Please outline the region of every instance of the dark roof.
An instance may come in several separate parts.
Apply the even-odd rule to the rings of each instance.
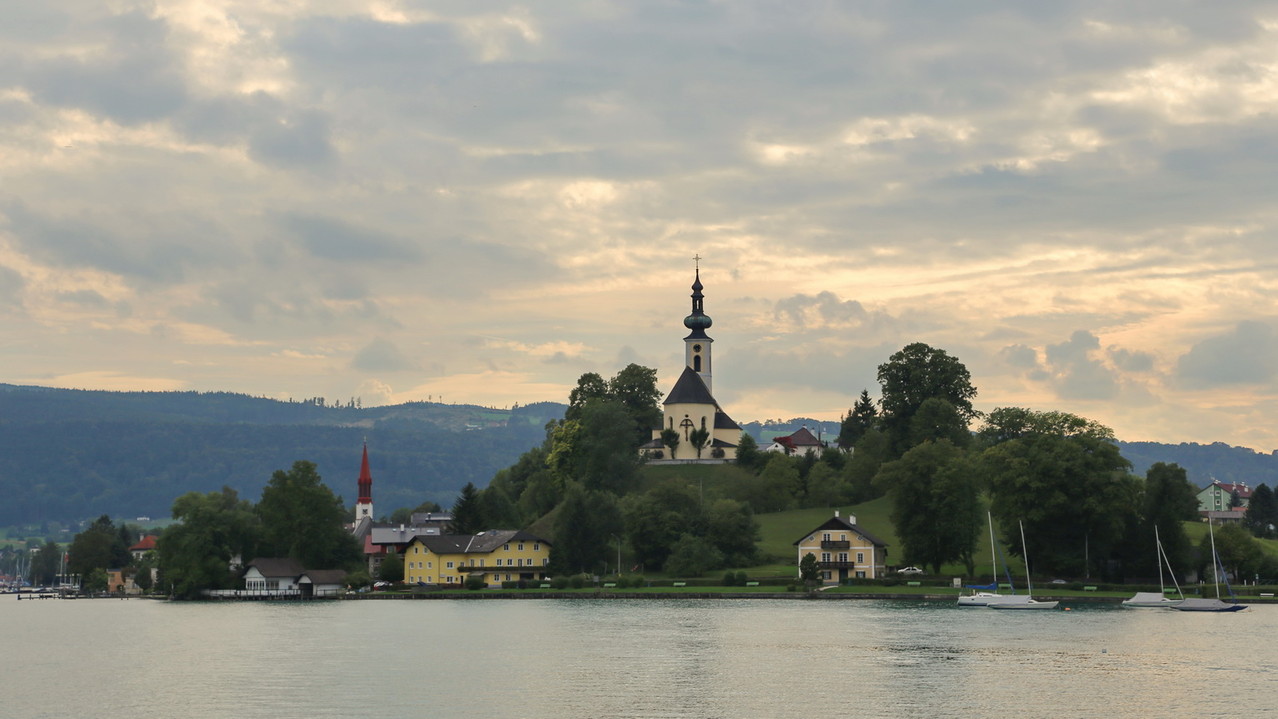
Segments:
[[[254,558],[245,568],[255,568],[265,577],[299,577],[304,570],[300,563],[290,558]]]
[[[790,435],[789,438],[793,446],[818,446],[823,444],[820,440],[807,429],[807,427],[803,427]]]
[[[550,545],[549,541],[523,530],[489,530],[475,535],[462,535],[416,536],[410,543],[420,543],[435,554],[478,553],[487,554],[510,542],[537,542]]]
[[[654,439],[639,446],[640,449],[659,449],[665,446],[660,439]]]
[[[734,421],[724,412],[716,406],[716,412],[714,420],[714,429],[734,429],[741,430],[740,426]]]
[[[324,570],[310,570],[303,573],[303,576],[309,578],[312,584],[322,584],[326,585],[335,584],[343,584],[347,575],[347,571],[340,569],[326,569]]]
[[[719,439],[715,439],[711,446],[714,448],[735,448],[739,445],[729,443]]]
[[[685,369],[662,404],[706,404],[717,405],[713,397],[698,373],[690,367],[685,367]]]
[[[862,536],[876,546],[887,547],[889,545],[858,525],[849,522],[843,517],[835,516],[827,520],[816,528],[805,533],[797,540],[793,544],[797,546],[809,535],[825,530],[829,530],[852,531]]]

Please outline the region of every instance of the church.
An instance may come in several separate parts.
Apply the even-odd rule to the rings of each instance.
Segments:
[[[684,339],[685,368],[663,403],[663,426],[653,429],[653,439],[639,448],[641,453],[650,463],[677,462],[721,463],[734,460],[742,429],[719,406],[712,393],[712,339],[705,333],[712,325],[712,319],[705,314],[698,262],[692,290],[692,312],[684,320],[684,326],[691,331]]]

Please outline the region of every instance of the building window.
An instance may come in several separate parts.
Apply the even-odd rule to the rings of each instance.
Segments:
[[[841,533],[840,536],[840,541],[847,541],[847,537],[846,533]]]
[[[864,564],[864,555],[861,551],[856,554],[856,564]]]
[[[693,359],[693,367],[694,371],[700,373],[702,370],[702,359],[700,355],[695,355]]]
[[[830,562],[831,554],[828,552],[823,552],[821,556],[821,562]]]
[[[453,577],[451,576],[447,576],[446,579],[446,583],[453,583]]]
[[[823,578],[826,580],[831,580],[832,578],[832,572],[830,571],[827,571],[823,572]]]
[[[449,569],[453,569],[454,567],[454,562],[452,561],[448,561],[445,566]]]
[[[862,579],[866,578],[866,573],[863,571],[856,571],[855,574],[855,578]]]
[[[534,543],[533,547],[533,551],[540,551],[540,547],[539,543]]]
[[[822,539],[822,541],[831,541],[832,535],[829,533],[824,533]]]
[[[523,543],[519,543],[517,546],[518,551],[524,551],[525,548]]]
[[[506,574],[505,576],[505,580],[508,581],[512,580],[511,579],[511,575],[510,574]]]
[[[508,551],[510,550],[510,546],[509,544],[505,544],[503,549],[505,550],[503,551]]]
[[[840,552],[838,561],[845,564],[848,560],[848,553],[844,552]]]

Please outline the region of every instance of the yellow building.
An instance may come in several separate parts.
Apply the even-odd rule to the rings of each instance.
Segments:
[[[876,578],[884,576],[888,545],[857,525],[854,516],[840,517],[837,510],[834,516],[795,542],[799,563],[809,553],[816,557],[823,584],[838,584],[848,579],[859,578]]]
[[[539,581],[547,578],[550,544],[546,540],[521,530],[492,530],[473,535],[416,536],[407,545],[403,553],[404,581],[410,584],[447,585],[463,585],[469,577],[478,576],[490,587],[500,587],[505,581]]]

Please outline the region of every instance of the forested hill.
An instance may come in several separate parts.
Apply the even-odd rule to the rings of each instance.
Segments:
[[[83,518],[105,514],[118,517],[167,516],[173,499],[188,491],[214,491],[227,484],[254,501],[274,470],[288,468],[299,458],[315,462],[326,483],[349,504],[354,502],[362,441],[368,438],[375,504],[379,514],[430,500],[449,506],[467,481],[484,487],[496,471],[513,463],[523,452],[543,440],[545,422],[562,416],[564,404],[542,403],[505,410],[466,405],[417,403],[361,409],[356,402],[283,401],[229,393],[80,391],[0,384],[0,525]]]
[[[1253,488],[1263,483],[1272,488],[1278,488],[1278,455],[1257,452],[1249,448],[1234,446],[1219,442],[1208,444],[1189,443],[1165,444],[1150,442],[1121,442],[1117,443],[1123,456],[1133,463],[1135,472],[1143,476],[1147,468],[1155,462],[1175,463],[1186,470],[1190,481],[1200,487],[1207,486],[1213,479],[1226,483],[1242,482]]]

